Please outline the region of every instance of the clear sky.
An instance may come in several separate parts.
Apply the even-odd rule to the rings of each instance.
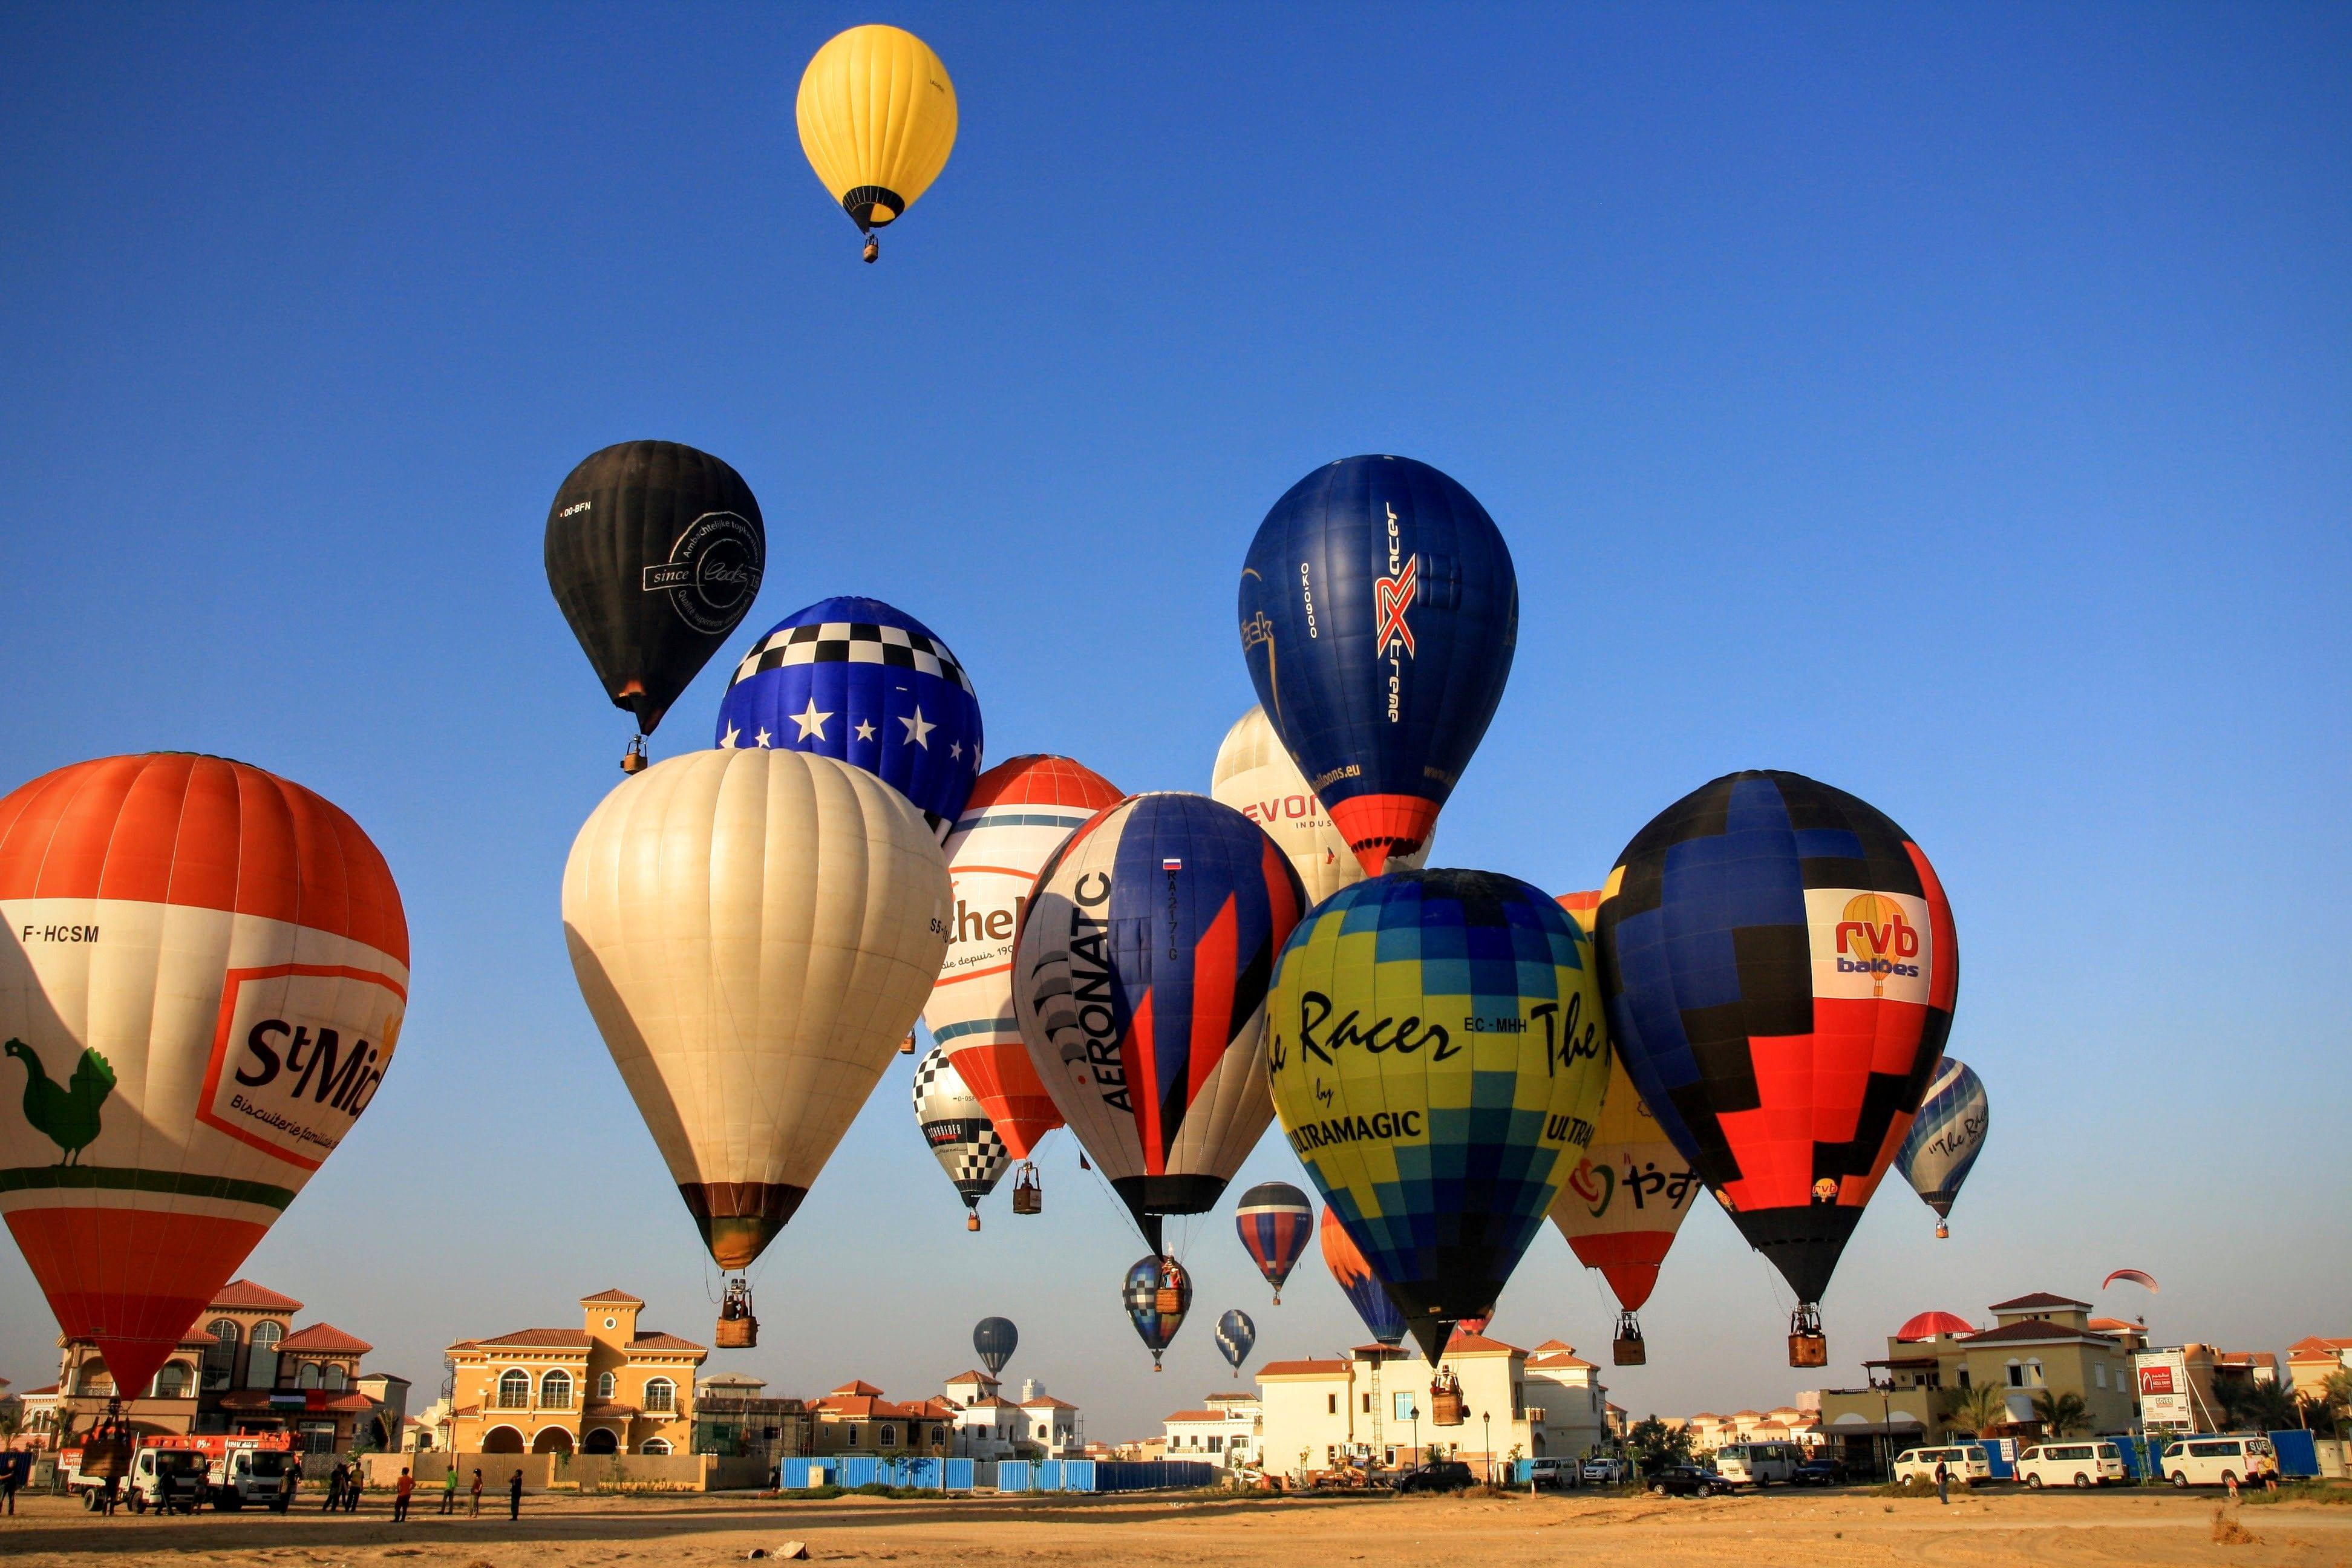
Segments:
[[[2352,13],[2322,6],[1069,7],[23,6],[0,9],[1,788],[82,757],[166,747],[230,753],[305,782],[352,811],[389,856],[412,921],[415,996],[397,1062],[369,1114],[247,1269],[366,1340],[428,1398],[451,1339],[574,1319],[576,1296],[616,1284],[646,1296],[653,1325],[708,1338],[710,1279],[693,1230],[575,993],[556,913],[562,861],[626,739],[545,589],[540,547],[547,500],[580,457],[632,437],[686,440],[734,463],[767,514],[768,581],[740,640],[823,595],[878,595],[927,620],[974,673],[993,756],[1065,751],[1129,788],[1203,788],[1220,735],[1252,700],[1232,612],[1241,557],[1265,509],[1317,464],[1372,450],[1433,461],[1485,501],[1517,554],[1524,616],[1513,683],[1439,831],[1437,860],[1586,889],[1656,810],[1730,769],[1788,767],[1859,793],[1907,826],[1942,871],[1967,954],[1952,1047],[1989,1081],[1995,1127],[1948,1243],[1898,1178],[1868,1213],[1825,1305],[1838,1385],[1902,1316],[2152,1269],[2162,1296],[2108,1293],[2165,1339],[2273,1350],[2305,1332],[2352,1333],[2352,1142],[2345,1134],[2352,337]],[[908,1395],[971,1363],[971,1321],[1001,1311],[1024,1332],[1015,1362],[1118,1438],[1230,1384],[1210,1329],[1228,1304],[1255,1313],[1262,1358],[1321,1352],[1360,1336],[1314,1259],[1275,1310],[1219,1214],[1193,1228],[1197,1312],[1155,1378],[1116,1300],[1139,1241],[1057,1136],[1043,1217],[1015,1220],[1000,1192],[975,1237],[912,1125],[898,1060],[761,1274],[762,1348],[712,1359],[809,1394],[858,1375]],[[803,62],[835,30],[877,18],[922,33],[955,77],[962,127],[950,167],[869,267],[796,148],[791,100]],[[1691,1218],[1648,1313],[1654,1364],[1607,1380],[1635,1414],[1772,1405],[1803,1385],[1782,1363],[1787,1290],[1711,1208]],[[1610,1300],[1547,1230],[1503,1300],[1496,1332],[1525,1346],[1556,1334],[1605,1361]],[[0,1373],[30,1387],[55,1376],[47,1313],[14,1250],[0,1253]],[[655,737],[656,755],[709,743],[723,655]],[[1238,1182],[1301,1176],[1271,1134]]]

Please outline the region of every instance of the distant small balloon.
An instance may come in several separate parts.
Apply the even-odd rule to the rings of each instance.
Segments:
[[[1244,1311],[1234,1309],[1223,1312],[1216,1325],[1215,1337],[1219,1349],[1234,1370],[1238,1373],[1253,1350],[1256,1336],[1253,1321]]]
[[[992,1375],[999,1373],[1016,1351],[1019,1338],[1017,1327],[1009,1320],[997,1315],[980,1320],[973,1331],[974,1348],[986,1370]]]
[[[1192,1288],[1188,1273],[1175,1258],[1150,1254],[1131,1266],[1123,1282],[1122,1299],[1136,1331],[1152,1355],[1155,1373],[1160,1369],[1160,1357],[1181,1326],[1192,1300]]]

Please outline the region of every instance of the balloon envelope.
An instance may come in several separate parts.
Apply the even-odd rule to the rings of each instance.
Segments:
[[[1256,1338],[1254,1321],[1237,1308],[1223,1312],[1216,1324],[1215,1337],[1219,1349],[1234,1370],[1238,1372],[1252,1352]]]
[[[1276,1304],[1280,1303],[1280,1290],[1305,1250],[1315,1211],[1304,1193],[1287,1183],[1265,1183],[1254,1187],[1244,1194],[1236,1207],[1236,1227],[1242,1244],[1274,1290]]]
[[[784,751],[692,752],[662,762],[612,791],[579,832],[565,869],[562,910],[576,977],[599,1028],[716,1261],[725,1269],[746,1268],[788,1221],[913,1024],[945,948],[950,889],[944,857],[915,810],[871,774],[825,757]]]
[[[1256,822],[1275,841],[1301,877],[1309,907],[1363,877],[1364,869],[1304,778],[1261,708],[1254,707],[1230,729],[1218,751],[1213,771],[1211,796]],[[1391,864],[1403,868],[1419,867],[1430,852],[1428,840],[1415,853],[1391,855]]]
[[[1397,1346],[1405,1335],[1405,1318],[1331,1208],[1323,1209],[1318,1237],[1326,1265],[1375,1341],[1385,1346]]]
[[[1011,977],[1015,934],[1040,868],[1076,827],[1122,797],[1116,786],[1069,758],[1030,753],[996,764],[979,777],[946,843],[955,901],[948,954],[922,1016],[981,1103],[1014,1159],[1027,1160],[1045,1134],[1062,1124],[1060,1115],[1033,1064],[1014,1014]]]
[[[41,776],[0,799],[0,1209],[68,1337],[94,1340],[118,1390],[136,1398],[250,1251],[372,1102],[397,1045],[408,987],[408,934],[400,897],[382,855],[348,815],[304,787],[242,763],[179,752],[83,762]]]
[[[917,37],[892,26],[871,24],[853,27],[826,41],[804,69],[794,108],[802,146],[815,174],[863,232],[888,225],[925,192],[943,168],[952,149],[958,124],[957,100],[950,76],[935,53]]]
[[[1592,1139],[1609,1065],[1590,940],[1552,900],[1511,878],[1474,870],[1394,872],[1340,890],[1302,921],[1282,953],[1268,1014],[1266,1056],[1275,1104],[1291,1145],[1434,1363],[1458,1321],[1488,1314],[1569,1172]]]
[[[1864,1206],[1890,1165],[1945,1044],[1957,988],[1958,952],[1951,913],[1931,865],[1898,826],[1855,796],[1790,773],[1727,774],[1669,807],[1632,840],[1605,885],[1597,926],[1612,1032],[1645,1104],[1752,1244],[1774,1261],[1804,1304],[1817,1303]]]
[[[764,569],[765,532],[757,501],[737,471],[716,457],[668,441],[632,441],[604,448],[581,462],[564,480],[551,506],[542,549],[550,587],[613,703],[635,714],[640,733],[652,733],[674,700],[731,633],[757,595]]]
[[[969,1209],[994,1189],[1008,1163],[1008,1151],[942,1048],[935,1046],[918,1065],[911,1089],[916,1120],[928,1145]]]
[[[1193,1298],[1189,1274],[1175,1259],[1151,1254],[1132,1264],[1123,1281],[1122,1299],[1136,1331],[1152,1354],[1156,1369],[1162,1353],[1181,1328]],[[1173,1311],[1166,1310],[1162,1298],[1163,1290],[1174,1290],[1177,1299]]]
[[[1263,832],[1237,813],[1199,795],[1157,794],[1129,797],[1076,831],[1042,872],[1020,929],[1012,974],[1016,1014],[1037,1070],[1068,1126],[1160,1251],[1160,1216],[1207,1212],[1272,1119],[1261,1050],[1266,985],[1276,953],[1297,918],[1304,897],[1296,873]]]
[[[1943,1058],[1930,1080],[1919,1110],[1897,1155],[1897,1166],[1920,1196],[1940,1217],[1946,1219],[1982,1147],[1989,1130],[1989,1101],[1980,1078],[1964,1063],[1949,1057]]]
[[[872,773],[908,797],[943,839],[965,805],[981,771],[982,720],[971,680],[950,649],[918,620],[878,600],[839,596],[804,607],[772,628],[739,663],[720,707],[715,743],[721,748],[778,748],[833,757]]]
[[[1262,708],[1365,870],[1378,876],[1391,857],[1424,853],[1435,820],[1491,721],[1509,672],[1517,626],[1517,592],[1510,554],[1491,519],[1467,490],[1437,469],[1408,458],[1370,455],[1336,461],[1300,479],[1260,524],[1243,574],[1239,599],[1242,643]]]
[[[993,1316],[980,1320],[973,1331],[973,1343],[985,1369],[992,1375],[999,1373],[1016,1351],[1019,1337],[1016,1326],[1009,1319]]]

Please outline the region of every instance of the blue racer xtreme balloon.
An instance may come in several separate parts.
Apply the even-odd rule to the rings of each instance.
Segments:
[[[1596,1129],[1611,1064],[1591,939],[1549,896],[1510,877],[1464,869],[1391,872],[1337,892],[1297,924],[1277,963],[1265,1047],[1275,1103],[1289,1142],[1433,1364],[1460,1321],[1486,1317]]]
[[[1337,461],[1302,479],[1270,510],[1255,537],[1239,585],[1240,638],[1262,708],[1367,874],[1381,875],[1390,859],[1418,865],[1435,821],[1492,719],[1510,669],[1517,628],[1517,590],[1509,552],[1491,519],[1468,490],[1437,469],[1408,458],[1370,455]]]

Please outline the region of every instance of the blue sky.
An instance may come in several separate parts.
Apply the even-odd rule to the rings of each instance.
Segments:
[[[1966,953],[1953,1048],[1989,1081],[1994,1133],[1946,1244],[1899,1182],[1873,1205],[1826,1302],[1838,1384],[1901,1316],[2152,1269],[2156,1335],[2268,1349],[2344,1322],[2352,1157],[2342,1118],[2352,532],[2352,17],[2323,6],[1055,9],[783,7],[23,7],[0,13],[0,466],[7,474],[0,788],[85,756],[167,747],[236,754],[317,787],[364,824],[401,879],[415,939],[415,1000],[395,1068],[367,1118],[249,1264],[427,1388],[452,1338],[572,1319],[575,1296],[622,1284],[675,1331],[709,1328],[700,1247],[573,989],[556,913],[562,860],[625,739],[545,590],[539,545],[548,498],[581,456],[631,437],[687,440],[734,463],[767,514],[770,574],[741,637],[826,595],[876,594],[928,621],[974,672],[993,755],[1066,751],[1129,788],[1204,787],[1218,738],[1252,699],[1231,616],[1239,563],[1263,511],[1308,468],[1350,452],[1400,451],[1444,468],[1485,501],[1517,554],[1524,621],[1512,686],[1440,829],[1437,860],[1589,888],[1657,809],[1732,768],[1790,767],[1861,794],[1907,826],[1942,871]],[[1116,1300],[1139,1242],[1059,1138],[1047,1157],[1048,1213],[970,1237],[908,1115],[899,1060],[764,1268],[765,1347],[725,1359],[805,1394],[858,1376],[910,1394],[970,1364],[970,1322],[1002,1311],[1024,1331],[1016,1361],[1116,1438],[1230,1382],[1209,1330],[1225,1305],[1255,1313],[1262,1358],[1350,1343],[1353,1320],[1314,1261],[1274,1310],[1220,1215],[1194,1228],[1200,1309],[1155,1378]],[[869,268],[796,149],[791,96],[806,56],[839,27],[875,18],[921,32],[954,74],[963,121],[952,162]],[[1801,1385],[1782,1362],[1786,1289],[1714,1211],[1692,1218],[1648,1312],[1654,1364],[1608,1379],[1635,1413],[1777,1404]],[[1610,1301],[1547,1232],[1503,1300],[1498,1334],[1602,1346]],[[46,1309],[14,1254],[0,1258],[0,1373],[28,1387],[55,1375]],[[656,755],[709,742],[723,656],[655,737]],[[1240,1181],[1298,1176],[1270,1136]]]

